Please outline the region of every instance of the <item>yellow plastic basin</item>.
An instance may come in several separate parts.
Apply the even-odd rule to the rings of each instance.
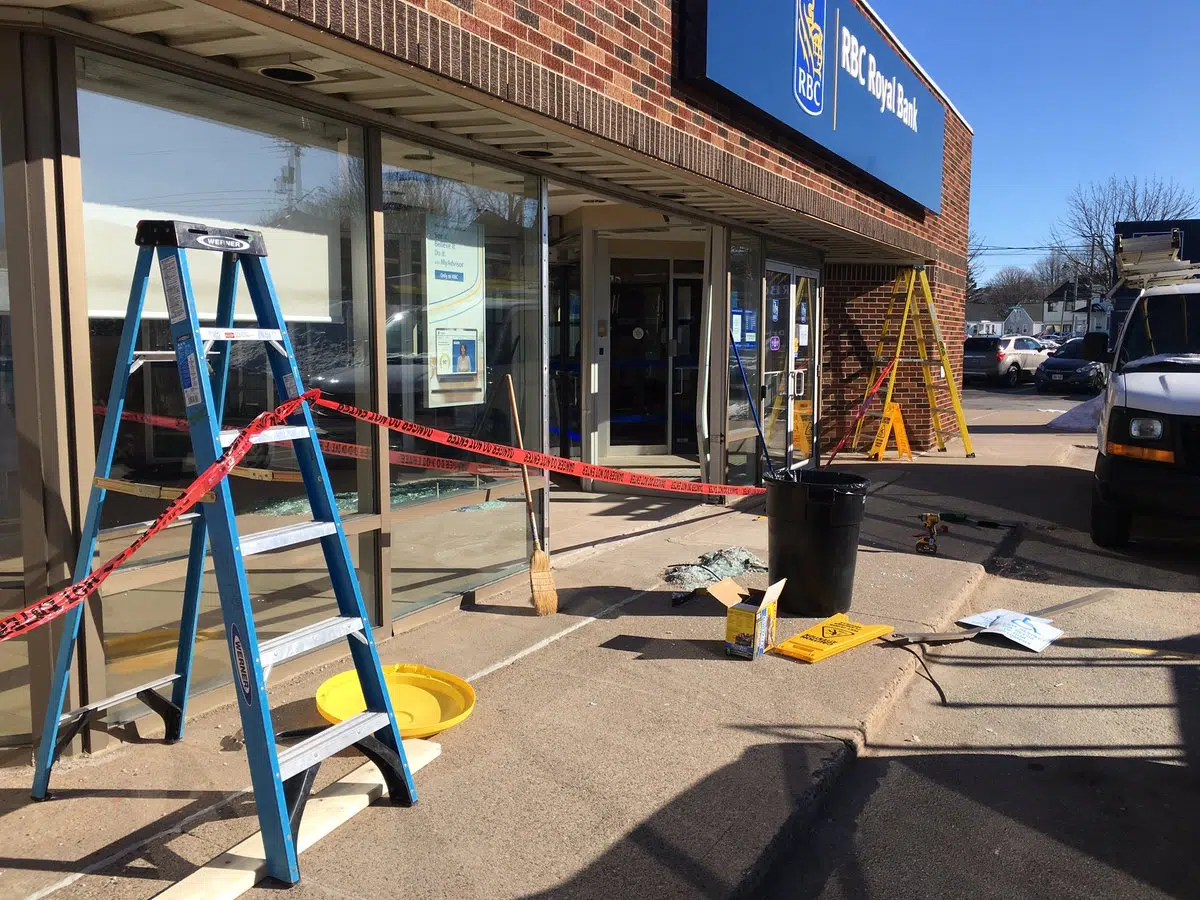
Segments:
[[[382,667],[399,730],[403,738],[424,738],[434,735],[463,721],[471,714],[477,698],[469,683],[455,675],[418,664],[397,664]],[[356,672],[352,670],[333,676],[321,685],[316,694],[317,710],[324,719],[335,724],[364,711],[366,704]]]

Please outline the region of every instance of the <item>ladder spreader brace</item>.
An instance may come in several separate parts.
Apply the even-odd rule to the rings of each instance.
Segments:
[[[942,413],[953,412],[967,459],[975,456],[962,406],[959,387],[937,319],[933,298],[925,267],[920,265],[901,269],[894,282],[880,337],[876,346],[863,403],[871,400],[871,390],[884,366],[892,364],[883,401],[876,416],[860,417],[855,426],[852,449],[859,449],[864,421],[868,418],[880,419],[877,434],[887,428],[885,413],[892,400],[901,362],[915,362],[920,368],[938,451],[947,452],[946,439],[951,433],[942,419]],[[937,401],[937,388],[933,371],[939,367],[944,374],[951,405],[950,409],[939,407]],[[906,335],[911,322],[917,357],[903,357]],[[885,349],[891,339],[895,341],[894,349],[885,357]],[[927,334],[933,339],[935,354],[929,352]]]
[[[210,539],[249,765],[269,874],[285,884],[299,881],[296,841],[301,817],[321,761],[353,745],[380,768],[392,801],[411,806],[417,798],[356,574],[309,407],[304,402],[284,426],[265,430],[254,442],[292,442],[314,520],[244,536],[238,533],[228,478],[218,483],[193,518],[175,672],[64,714],[69,674],[85,605],[74,605],[65,615],[48,708],[37,749],[33,798],[47,800],[50,774],[58,755],[91,720],[114,705],[138,699],[164,719],[168,744],[182,738],[193,661],[205,557]],[[135,351],[153,260],[157,255],[174,349],[169,353],[180,374],[193,453],[198,473],[216,461],[238,432],[220,431],[233,341],[264,342],[278,396],[286,400],[304,394],[300,374],[266,262],[262,233],[175,221],[141,221],[135,234],[138,254],[100,441],[94,481],[73,576],[77,582],[90,573],[130,375],[145,362],[163,361],[163,351]],[[329,727],[275,734],[265,684],[272,665],[346,639],[366,702],[366,711]],[[339,614],[283,636],[260,642],[255,630],[244,556],[319,542],[331,579]],[[222,261],[214,326],[200,326],[186,259],[187,250],[221,252]],[[239,271],[244,278],[257,322],[255,328],[233,327]],[[292,740],[299,742],[280,751],[276,745]],[[170,698],[159,692],[170,685]]]

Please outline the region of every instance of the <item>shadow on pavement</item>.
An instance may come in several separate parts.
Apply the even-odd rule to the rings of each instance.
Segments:
[[[1195,823],[1200,817],[1200,786],[1194,769],[1133,759],[1078,756],[1038,757],[951,753],[942,755],[860,759],[851,765],[810,838],[778,864],[758,897],[796,900],[803,898],[946,898],[1079,897],[1131,898],[1200,896],[1196,856],[1189,852]]]
[[[744,888],[762,880],[762,864],[771,853],[770,845],[784,846],[809,821],[819,792],[833,779],[844,761],[844,746],[836,742],[758,744],[746,750],[740,758],[710,774],[640,823],[595,861],[555,888],[525,897],[561,900],[568,898],[607,900],[614,898],[725,898],[748,894]]]
[[[958,512],[1015,527],[983,528],[950,522],[948,534],[939,538],[939,557],[979,563],[992,574],[1045,584],[1136,587],[1171,591],[1192,590],[1200,573],[1200,521],[1154,522],[1135,519],[1132,543],[1123,551],[1108,551],[1093,545],[1088,537],[1092,472],[1068,467],[963,465],[956,464],[908,466],[855,465],[852,470],[868,476],[879,486],[869,493],[860,543],[871,548],[913,554],[916,534],[921,531],[919,515],[926,512]]]

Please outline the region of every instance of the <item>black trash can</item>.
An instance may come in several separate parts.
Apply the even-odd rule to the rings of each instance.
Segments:
[[[849,609],[852,597],[858,542],[869,479],[849,473],[816,469],[802,469],[797,472],[764,477],[768,526],[768,563],[770,584],[786,577],[787,582],[779,601],[779,611],[807,617],[826,617]]]

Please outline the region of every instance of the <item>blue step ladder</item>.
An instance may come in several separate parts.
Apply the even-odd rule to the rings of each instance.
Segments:
[[[81,603],[68,611],[56,660],[48,710],[37,749],[33,799],[47,799],[51,770],[60,753],[97,715],[136,698],[164,719],[167,743],[183,737],[206,551],[210,539],[252,781],[270,876],[289,885],[299,880],[296,837],[305,804],[321,761],[354,745],[381,769],[391,801],[407,806],[416,802],[416,793],[309,405],[304,403],[285,425],[265,430],[254,443],[292,442],[314,521],[239,536],[228,479],[221,481],[197,508],[192,526],[175,673],[64,713],[70,670],[85,607]],[[94,481],[74,573],[76,582],[91,572],[106,492],[122,484],[109,477],[130,374],[145,362],[174,361],[179,371],[196,469],[202,472],[218,459],[239,433],[220,429],[233,341],[265,342],[278,397],[285,401],[303,394],[302,382],[266,262],[265,244],[260,232],[210,227],[185,221],[139,221],[135,241],[139,250],[100,442]],[[366,711],[336,725],[275,734],[265,681],[273,665],[346,639],[366,700]],[[337,600],[338,615],[261,643],[255,631],[244,557],[319,541]],[[153,261],[157,253],[174,351],[139,351],[135,349]],[[186,250],[222,252],[216,320],[213,326],[200,325],[189,278]],[[233,327],[239,269],[253,305],[257,328]],[[276,744],[300,739],[281,750]],[[170,686],[169,698],[159,691]]]

